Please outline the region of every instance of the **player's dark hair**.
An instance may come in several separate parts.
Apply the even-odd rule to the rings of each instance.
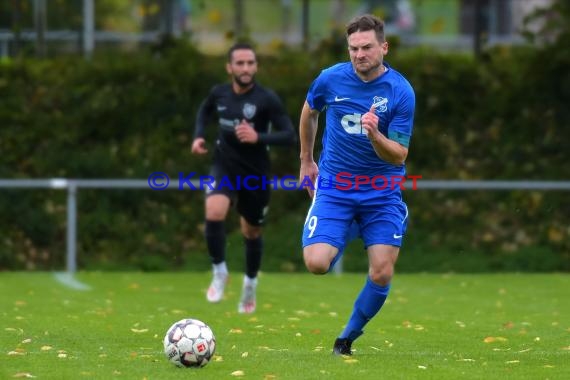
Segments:
[[[228,62],[232,62],[232,56],[234,51],[239,50],[251,50],[255,55],[255,51],[252,45],[248,44],[249,43],[238,42],[231,46],[228,52],[227,56]]]
[[[384,27],[384,22],[376,16],[368,14],[358,16],[352,19],[346,28],[346,36],[348,37],[352,34],[356,32],[363,32],[371,30],[375,30],[376,37],[379,42],[385,42]]]

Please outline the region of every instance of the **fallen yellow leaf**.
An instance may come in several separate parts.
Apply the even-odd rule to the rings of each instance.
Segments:
[[[501,342],[506,342],[507,340],[506,338],[502,337],[493,337],[489,336],[489,337],[484,338],[484,342],[486,343]]]
[[[34,378],[37,377],[29,373],[25,372],[21,372],[13,375],[13,377],[18,378]]]

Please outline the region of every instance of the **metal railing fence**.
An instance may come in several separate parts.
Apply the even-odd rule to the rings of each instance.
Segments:
[[[67,190],[66,254],[66,272],[72,276],[77,270],[77,193],[79,189],[145,189],[155,191],[149,185],[149,181],[145,179],[71,179],[54,178],[50,179],[0,179],[0,188],[17,189],[54,189]],[[532,190],[545,191],[570,191],[570,181],[542,181],[520,180],[426,180],[418,179],[417,184],[417,190],[457,190],[461,191],[484,190],[519,190],[528,191]],[[275,181],[275,185],[282,189],[292,189],[286,185],[295,181]],[[198,180],[188,181],[197,187],[201,185]],[[178,190],[178,187],[170,187],[171,190]],[[342,271],[340,265],[336,271]]]

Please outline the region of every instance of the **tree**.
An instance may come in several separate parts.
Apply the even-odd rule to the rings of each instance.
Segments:
[[[524,19],[524,26],[522,32],[523,36],[529,41],[533,43],[543,43],[547,45],[556,45],[561,47],[565,47],[569,46],[570,40],[570,3],[566,0],[554,0],[550,6],[538,8]],[[536,26],[533,31],[533,26]],[[562,49],[567,51],[567,48]]]

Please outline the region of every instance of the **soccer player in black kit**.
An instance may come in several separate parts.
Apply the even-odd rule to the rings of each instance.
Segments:
[[[254,313],[256,306],[256,295],[257,277],[260,267],[263,248],[262,228],[268,208],[271,184],[264,186],[263,180],[268,179],[270,168],[268,145],[294,145],[295,135],[292,123],[276,93],[256,83],[254,79],[258,66],[255,52],[250,45],[239,43],[230,48],[226,68],[232,82],[214,86],[198,110],[192,152],[200,156],[208,153],[204,140],[205,128],[216,120],[219,130],[210,174],[215,178],[212,189],[206,188],[205,213],[205,236],[213,267],[213,278],[207,293],[207,301],[212,302],[221,302],[228,279],[228,270],[225,260],[226,236],[224,223],[231,205],[235,205],[240,217],[240,225],[245,247],[245,273],[240,301],[238,307],[239,313]]]

